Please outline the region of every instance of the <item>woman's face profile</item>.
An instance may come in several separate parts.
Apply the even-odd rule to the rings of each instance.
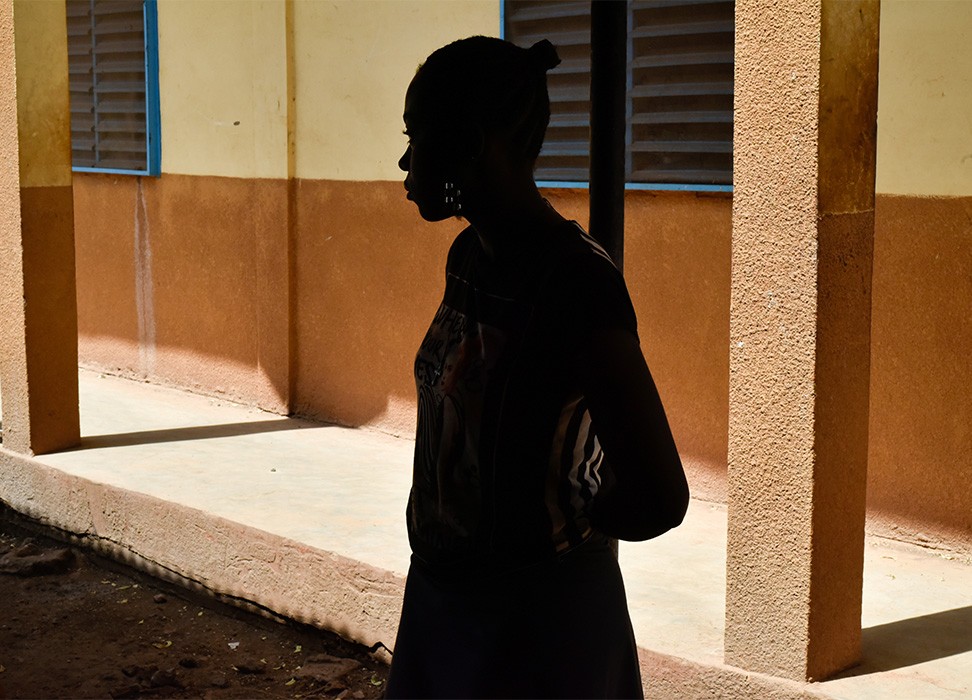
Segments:
[[[415,202],[423,219],[431,222],[440,221],[453,216],[453,212],[446,206],[444,192],[447,177],[446,156],[441,137],[429,124],[413,80],[406,94],[404,111],[405,133],[408,138],[408,146],[398,162],[399,168],[407,174],[404,183],[408,199]]]

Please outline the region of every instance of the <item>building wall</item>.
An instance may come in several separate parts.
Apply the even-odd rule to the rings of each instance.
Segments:
[[[0,173],[0,198],[3,214],[0,218],[0,365],[0,380],[4,395],[4,448],[35,454],[77,444],[79,430],[77,407],[76,353],[78,330],[76,324],[70,123],[68,113],[66,9],[63,0],[41,3],[7,0],[0,9],[0,94],[0,146],[4,155]]]
[[[466,0],[462,3],[437,0],[379,0],[367,2],[343,1],[335,2],[294,2],[294,57],[296,73],[296,173],[301,179],[352,181],[400,180],[397,162],[404,148],[402,114],[405,89],[418,66],[434,49],[462,37],[478,34],[497,36],[499,31],[499,0]]]
[[[288,170],[286,5],[275,0],[240,2],[164,0],[158,4],[163,177],[151,178],[80,173],[75,175],[76,233],[80,350],[82,364],[217,394],[285,413],[288,400],[289,345],[287,176]]]
[[[286,178],[288,149],[287,56],[286,4],[277,0],[250,0],[246,2],[161,0],[158,4],[161,125],[164,173],[185,175],[245,178]]]
[[[433,49],[457,37],[499,31],[498,2],[244,2],[159,0],[163,175],[158,179],[82,174],[74,176],[82,363],[315,418],[409,434],[414,426],[414,391],[410,361],[441,295],[445,254],[459,223],[424,224],[403,196],[396,162],[404,146],[401,118],[403,92],[418,63]],[[972,5],[960,2],[924,3],[887,0],[882,4],[880,96],[872,354],[869,503],[878,526],[907,538],[940,537],[972,550],[970,359],[972,160],[968,157],[969,69],[962,37],[972,32]],[[663,397],[696,496],[724,499],[727,441],[731,195],[637,191],[627,194],[625,272],[639,319],[642,344]],[[545,194],[564,213],[586,224],[588,199],[584,190],[549,189]]]
[[[874,258],[868,500],[873,526],[892,536],[957,544],[972,552],[972,322],[972,122],[972,54],[966,49],[972,30],[972,4],[958,0],[929,3],[903,0],[883,0],[881,10],[877,192]]]
[[[972,24],[972,7],[964,0],[939,0],[933,3],[914,0],[882,0],[881,7],[879,118],[877,192],[896,195],[943,197],[972,197],[972,120],[972,52],[967,50]]]
[[[79,353],[82,364],[126,376],[139,377],[222,396],[281,412],[287,412],[289,358],[287,184],[285,179],[253,179],[165,174],[160,178],[76,174],[74,187],[78,293]]]
[[[420,61],[435,48],[458,36],[499,31],[497,2],[306,2],[198,0],[159,0],[160,97],[162,105],[162,177],[158,179],[76,173],[78,292],[81,362],[89,366],[223,396],[283,413],[294,407],[311,416],[348,423],[404,425],[402,409],[372,412],[357,406],[376,391],[411,395],[410,380],[387,378],[391,372],[374,352],[407,356],[397,335],[425,319],[423,306],[411,304],[391,323],[382,297],[356,296],[333,280],[366,278],[378,253],[390,269],[402,258],[385,240],[378,251],[359,247],[383,225],[372,218],[393,202],[405,216],[407,202],[398,197],[375,200],[378,190],[401,192],[386,181],[398,178],[395,165],[405,145],[401,117],[404,88]],[[369,332],[373,353],[356,354],[363,383],[350,382],[347,370],[324,375],[345,353],[348,337]],[[341,309],[354,302],[354,328],[338,327],[325,309]],[[429,251],[420,280],[439,279],[438,262]],[[405,301],[417,286],[413,277],[400,289],[382,286]],[[345,243],[340,259],[331,255]],[[369,375],[382,380],[368,385]]]
[[[414,385],[411,373],[412,358],[441,295],[444,279],[442,270],[449,243],[459,227],[455,222],[436,227],[425,227],[403,195],[403,176],[396,163],[405,149],[402,116],[405,89],[420,62],[436,48],[465,35],[499,33],[498,2],[400,2],[295,2],[294,6],[296,189],[294,248],[294,409],[301,414],[352,425],[376,425],[394,434],[411,434],[414,426]]]

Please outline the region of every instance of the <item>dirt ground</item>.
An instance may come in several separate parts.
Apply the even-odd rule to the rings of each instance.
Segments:
[[[190,593],[51,540],[28,533],[0,519],[0,698],[382,698],[388,667],[370,655],[367,649],[327,633],[293,623],[279,623]]]

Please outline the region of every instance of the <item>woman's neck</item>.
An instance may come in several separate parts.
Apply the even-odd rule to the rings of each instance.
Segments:
[[[551,234],[566,221],[540,194],[531,177],[528,186],[504,187],[505,191],[483,200],[484,204],[470,209],[466,217],[479,236],[484,253],[491,262],[502,264],[505,260],[521,257],[524,252],[545,245]]]

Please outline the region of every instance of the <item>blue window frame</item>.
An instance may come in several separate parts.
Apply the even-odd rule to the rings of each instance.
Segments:
[[[158,79],[158,37],[156,0],[66,0],[71,101],[72,163],[75,172],[103,172],[138,175],[159,175],[161,171],[160,118]]]
[[[626,188],[631,189],[711,191],[732,191],[734,0],[627,0],[628,17],[627,52]],[[538,185],[558,187],[587,187],[589,157],[590,69],[590,0],[502,0],[501,30],[503,37],[525,47],[544,37],[556,45],[563,63],[550,72],[551,122],[536,170]]]

